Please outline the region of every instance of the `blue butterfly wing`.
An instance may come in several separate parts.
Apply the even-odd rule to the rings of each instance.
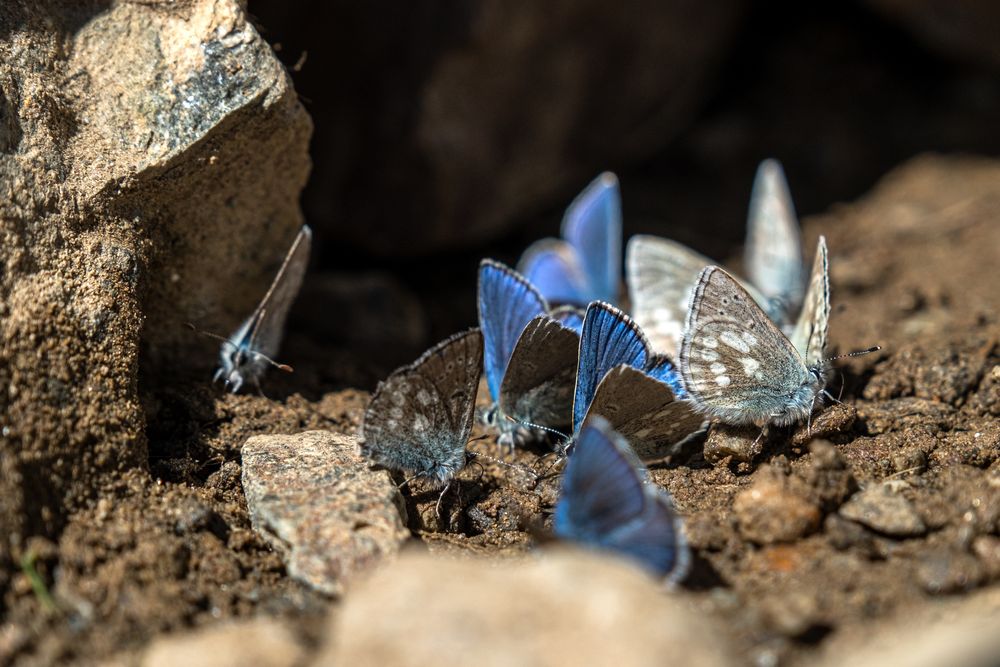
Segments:
[[[658,575],[676,581],[686,574],[690,559],[688,547],[684,537],[680,519],[674,510],[667,493],[658,487],[647,486],[648,501],[642,514],[601,538],[598,543],[606,548],[628,556],[644,565]]]
[[[562,226],[562,236],[576,251],[585,279],[587,301],[598,300],[617,303],[619,298],[622,257],[622,215],[620,191],[617,177],[608,171],[596,178],[568,207]]]
[[[566,466],[560,496],[555,509],[553,526],[556,536],[592,547],[606,549],[631,558],[659,575],[675,581],[686,574],[690,556],[679,518],[667,493],[647,481],[645,468],[635,460],[627,441],[602,418],[596,416],[588,419],[576,441],[575,449]]]
[[[565,241],[554,239],[543,239],[531,245],[524,253],[518,267],[527,280],[531,282],[548,301],[555,303],[585,305],[590,301],[586,287],[586,277],[575,249]]]
[[[594,546],[601,545],[605,537],[631,521],[643,512],[646,500],[643,489],[643,480],[637,472],[636,464],[624,439],[612,430],[607,421],[600,417],[594,417],[587,422],[576,439],[573,453],[569,458],[563,475],[561,491],[554,513],[554,532],[560,538],[581,542]]]
[[[478,303],[479,319],[484,341],[484,369],[491,398],[495,403],[499,400],[501,386],[506,367],[517,341],[525,327],[534,317],[546,313],[548,309],[545,301],[535,288],[522,276],[508,267],[492,260],[483,260],[479,266]]]
[[[682,399],[686,397],[683,386],[682,376],[679,370],[668,356],[664,355],[655,355],[649,361],[645,373],[655,379],[668,385],[678,399]]]
[[[584,311],[578,309],[572,306],[562,306],[551,311],[550,316],[565,327],[573,331],[579,335],[582,331],[584,316]]]
[[[606,303],[595,302],[588,307],[583,323],[578,360],[576,387],[574,392],[573,421],[574,432],[579,428],[585,417],[598,385],[608,371],[623,364],[644,370],[651,355],[645,338],[638,326],[621,311]]]

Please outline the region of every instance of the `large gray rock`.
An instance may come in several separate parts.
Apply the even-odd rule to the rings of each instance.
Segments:
[[[253,307],[301,220],[296,200],[308,173],[307,141],[312,128],[281,66],[247,19],[239,0],[191,0],[183,3],[73,2],[54,0],[9,0],[0,4],[0,388],[0,513],[1,557],[9,544],[17,551],[24,533],[55,533],[69,508],[77,507],[113,474],[145,463],[144,421],[137,390],[140,353],[144,343],[152,367],[180,360],[192,364],[191,333],[182,326],[186,319],[226,333]]]
[[[296,78],[317,119],[316,174],[304,200],[311,221],[381,254],[400,255],[471,244],[494,237],[545,206],[563,206],[597,173],[622,161],[650,156],[675,137],[710,90],[706,82],[723,56],[745,1],[729,0],[707,3],[690,0],[627,0],[611,4],[597,0],[450,3],[422,0],[407,3],[253,0],[251,9],[294,60],[303,49],[309,56]]]
[[[660,584],[626,562],[583,552],[558,550],[543,554],[541,558],[519,562],[437,557],[411,552],[358,587],[333,619],[328,645],[315,665],[400,666],[437,664],[444,655],[457,662],[489,667],[524,665],[630,666],[676,664],[703,667],[735,664],[726,641],[712,620],[690,603],[666,593]]]
[[[288,572],[293,577],[327,594],[341,595],[350,580],[395,553],[410,534],[404,523],[405,510],[401,496],[388,472],[372,470],[368,462],[357,455],[356,439],[322,431],[311,431],[293,435],[254,436],[247,440],[242,449],[242,480],[251,520],[255,528],[283,554]]]

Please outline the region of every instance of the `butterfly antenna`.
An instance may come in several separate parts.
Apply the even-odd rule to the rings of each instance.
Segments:
[[[251,353],[257,358],[263,359],[269,363],[276,368],[283,371],[290,373],[294,371],[293,367],[289,365],[277,362],[266,355],[262,353],[256,351]]]
[[[881,346],[876,345],[866,349],[843,354],[828,358],[824,361],[830,362],[846,358],[862,356],[871,353],[876,352],[882,349]]]
[[[536,479],[538,478],[538,474],[529,468],[516,464],[510,463],[482,453],[470,451],[466,453],[474,460],[480,458],[503,467],[515,469],[529,474]],[[482,467],[481,463],[478,464]]]
[[[570,441],[570,436],[558,430],[531,422],[518,420],[506,414],[503,416],[508,420],[522,426],[547,432],[559,436],[564,441]]]
[[[209,331],[198,329],[193,323],[187,322],[185,324],[188,328],[197,333],[219,341],[223,344],[235,348],[239,347],[227,338]]]

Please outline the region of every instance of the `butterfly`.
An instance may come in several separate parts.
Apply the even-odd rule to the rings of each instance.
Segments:
[[[783,170],[777,160],[765,160],[758,169],[754,183],[748,220],[745,264],[750,281],[740,283],[770,317],[782,327],[790,327],[792,314],[798,311],[803,299],[804,272],[799,228]],[[636,235],[629,240],[626,255],[626,275],[633,317],[643,328],[657,351],[673,355],[679,351],[692,286],[704,267],[714,264],[711,260],[679,243],[650,235]]]
[[[644,461],[661,459],[671,452],[675,446],[700,429],[703,421],[683,399],[684,392],[680,375],[668,357],[654,354],[639,327],[625,314],[609,304],[594,301],[586,310],[580,340],[573,406],[573,433],[577,434],[587,419],[594,415],[600,415],[629,440],[636,454]]]
[[[609,422],[596,415],[588,419],[579,432],[574,452],[567,462],[562,478],[561,491],[554,512],[553,529],[556,536],[589,547],[618,553],[635,561],[669,582],[676,583],[687,574],[690,557],[681,519],[675,510],[669,494],[649,480],[647,471],[636,458],[628,440],[613,429]]]
[[[533,427],[559,428],[569,423],[579,331],[582,319],[574,308],[566,307],[550,310],[547,302],[534,286],[517,272],[494,260],[483,260],[480,265],[478,288],[479,321],[484,340],[484,368],[492,405],[482,416],[484,423],[500,431],[499,444],[507,446],[519,445],[541,437],[544,432]]]
[[[427,351],[412,364],[399,368],[377,386],[364,415],[359,454],[384,467],[435,480],[441,484],[448,483],[466,463],[466,448],[473,423],[476,396],[483,367],[483,337],[479,329],[472,329],[448,338]]]
[[[621,201],[618,180],[614,174],[606,171],[592,181],[568,207],[562,223],[561,239],[545,239],[535,242],[523,254],[517,269],[551,302],[584,306],[595,299],[617,304],[621,287],[622,222]]]
[[[724,423],[736,425],[789,425],[808,418],[825,387],[828,362],[824,357],[827,338],[830,307],[827,248],[824,237],[820,237],[802,313],[790,336],[786,336],[734,278],[717,266],[709,266],[702,271],[695,288],[684,332],[680,356],[680,366],[689,400],[698,411]]]
[[[278,351],[289,309],[299,291],[308,262],[313,234],[308,226],[303,225],[288,251],[278,272],[264,297],[254,311],[232,335],[222,343],[220,351],[220,366],[214,375],[214,381],[224,379],[225,387],[235,393],[249,380],[257,384],[269,364],[290,372],[291,367],[275,362],[272,358]]]

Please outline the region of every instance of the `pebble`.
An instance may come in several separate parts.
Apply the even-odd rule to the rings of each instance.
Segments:
[[[893,537],[913,537],[925,534],[927,530],[925,523],[909,501],[903,496],[894,492],[885,484],[875,484],[857,493],[839,508],[839,514],[843,517],[861,524],[877,532]]]
[[[972,545],[972,551],[979,560],[987,576],[992,579],[1000,578],[1000,538],[992,535],[980,535],[973,540]]]
[[[802,446],[817,438],[829,438],[835,435],[850,431],[858,417],[855,407],[842,403],[832,405],[812,418],[811,422],[807,421],[800,425],[792,436],[792,443],[797,446]]]
[[[769,544],[794,541],[814,531],[819,527],[821,516],[819,509],[806,498],[789,488],[787,477],[769,468],[762,468],[755,475],[751,486],[738,493],[734,500],[733,509],[741,535],[746,539],[758,544]]]
[[[357,443],[353,437],[320,431],[311,431],[293,435],[267,435],[250,437],[242,448],[242,479],[252,523],[255,529],[282,554],[289,574],[294,578],[324,593],[337,596],[344,592],[345,584],[383,559],[394,555],[410,535],[402,513],[403,501],[388,472],[371,470],[367,462],[356,454]]]
[[[857,481],[835,445],[825,440],[817,440],[810,443],[810,458],[809,465],[803,473],[803,479],[813,497],[824,511],[833,511],[838,507],[858,489]]]
[[[945,594],[969,590],[979,585],[984,577],[983,568],[975,557],[963,551],[944,549],[938,549],[920,554],[915,571],[917,581],[926,592],[933,594]]]
[[[716,621],[688,601],[665,592],[659,582],[623,560],[580,550],[556,548],[544,550],[538,558],[502,561],[501,567],[495,559],[445,558],[414,551],[404,552],[392,567],[385,568],[351,591],[339,612],[332,617],[328,638],[314,667],[424,666],[465,660],[480,667],[507,667],[526,664],[535,667],[614,665],[624,667],[665,664],[674,661],[698,667],[719,667],[736,664],[734,652]]]
[[[761,434],[761,430],[756,427],[736,427],[720,424],[714,424],[709,430],[703,451],[705,460],[713,464],[717,464],[729,460],[740,462],[751,462],[753,458],[761,453],[765,439]]]

